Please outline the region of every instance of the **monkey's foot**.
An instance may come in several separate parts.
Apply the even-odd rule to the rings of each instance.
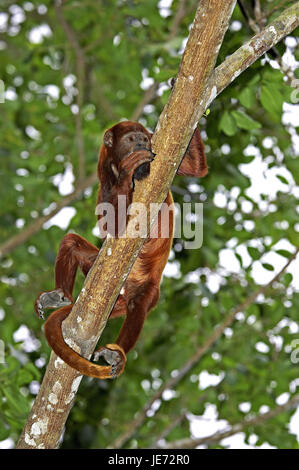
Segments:
[[[124,370],[126,361],[126,355],[123,349],[119,345],[115,344],[108,344],[104,347],[100,347],[94,354],[93,360],[98,361],[101,356],[111,367],[111,378],[115,378],[119,376]]]
[[[44,309],[53,308],[57,309],[71,304],[73,302],[66,297],[62,289],[59,288],[52,291],[42,292],[37,298],[34,305],[35,310],[38,316],[43,319],[44,317]]]

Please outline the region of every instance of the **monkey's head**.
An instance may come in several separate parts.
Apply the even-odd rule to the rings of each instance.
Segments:
[[[141,124],[130,121],[124,121],[115,125],[106,131],[104,135],[103,142],[110,160],[111,161],[112,169],[115,174],[119,164],[123,159],[130,158],[131,153],[141,150],[151,150],[151,135]],[[150,163],[144,163],[134,172],[134,178],[141,180],[149,174],[150,170]]]

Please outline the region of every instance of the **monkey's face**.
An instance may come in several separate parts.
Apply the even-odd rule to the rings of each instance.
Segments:
[[[118,177],[118,170],[120,162],[130,158],[131,155],[135,152],[147,150],[146,151],[151,152],[151,135],[141,124],[128,121],[125,121],[117,124],[105,132],[103,142],[109,154],[111,167],[115,176]],[[150,169],[150,163],[147,162],[142,164],[135,170],[133,179],[140,180],[149,175]]]
[[[119,140],[117,152],[119,160],[120,161],[126,158],[130,158],[130,155],[134,152],[141,150],[151,150],[151,145],[149,137],[144,132],[140,131],[130,131],[123,135]],[[149,175],[150,169],[150,163],[144,163],[139,167],[138,167],[134,173],[134,178],[139,181]]]
[[[151,148],[150,141],[148,137],[144,132],[140,131],[132,131],[128,132],[121,137],[118,143],[117,153],[120,161],[130,156],[131,153],[141,150],[150,150]]]

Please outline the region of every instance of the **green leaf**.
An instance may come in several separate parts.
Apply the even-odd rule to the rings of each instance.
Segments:
[[[0,376],[3,375],[3,376],[10,375],[12,371],[18,370],[18,369],[20,366],[19,362],[16,358],[12,356],[7,356],[9,357],[5,359],[6,361],[6,362],[0,369]]]
[[[255,102],[256,98],[255,91],[251,88],[244,88],[239,95],[239,100],[242,105],[246,108],[248,109],[252,107]]]
[[[270,271],[274,271],[274,268],[271,264],[267,263],[262,263],[262,265],[266,270]]]
[[[5,396],[7,400],[7,402],[10,406],[12,410],[18,414],[23,415],[27,410],[28,405],[27,401],[19,392],[16,388],[12,387],[5,387],[7,388],[3,389],[3,393]]]
[[[293,275],[290,273],[284,273],[283,277],[282,278],[282,282],[287,286],[291,283],[293,279]],[[298,318],[297,315],[297,309],[296,312],[296,319]]]
[[[231,113],[227,112],[226,110],[222,116],[221,116],[218,127],[219,130],[224,132],[226,135],[231,136],[235,135],[237,131],[237,128],[235,120]]]
[[[260,251],[257,248],[248,246],[247,249],[247,250],[249,254],[252,258],[253,260],[257,260],[260,259],[261,255]]]
[[[276,174],[278,175],[275,175],[277,179],[279,179],[283,184],[287,184],[288,186],[289,182],[284,176],[280,175]]]
[[[248,86],[251,87],[256,84],[260,83],[261,77],[259,73],[256,73],[253,77],[248,83]]]
[[[283,96],[280,91],[280,84],[269,83],[262,85],[261,89],[260,98],[261,103],[265,109],[271,113],[281,115],[282,112]]]
[[[18,373],[16,382],[18,386],[19,386],[30,383],[33,379],[33,375],[29,371],[22,369]]]
[[[10,430],[9,428],[5,428],[2,424],[0,427],[0,441],[2,441],[8,438],[10,434]]]
[[[286,258],[290,258],[292,255],[292,253],[288,251],[283,249],[278,249],[280,250],[276,250],[276,253]]]
[[[29,362],[24,366],[23,370],[25,370],[27,372],[32,374],[33,378],[33,379],[38,380],[40,379],[41,373],[39,369],[32,363]]]
[[[261,128],[261,124],[253,119],[244,112],[240,111],[232,111],[232,114],[238,127],[241,129],[248,130],[258,129]]]
[[[235,252],[234,254],[236,258],[237,258],[239,262],[241,267],[243,267],[243,260],[241,256],[237,253]]]

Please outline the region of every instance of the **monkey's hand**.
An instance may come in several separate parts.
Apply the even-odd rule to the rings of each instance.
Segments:
[[[132,180],[134,173],[139,167],[145,163],[149,163],[154,160],[155,156],[150,150],[144,149],[145,150],[133,151],[130,155],[120,162],[119,166],[120,180],[125,179],[129,177],[130,181]]]
[[[108,344],[104,347],[100,347],[94,354],[93,360],[98,361],[101,356],[111,367],[111,378],[115,378],[119,376],[124,370],[126,361],[126,355],[123,349],[119,345],[115,344]]]
[[[37,314],[40,318],[44,319],[44,309],[50,308],[54,308],[56,309],[72,304],[72,301],[66,297],[62,289],[56,289],[56,290],[44,292],[40,293],[35,302],[34,307]]]

